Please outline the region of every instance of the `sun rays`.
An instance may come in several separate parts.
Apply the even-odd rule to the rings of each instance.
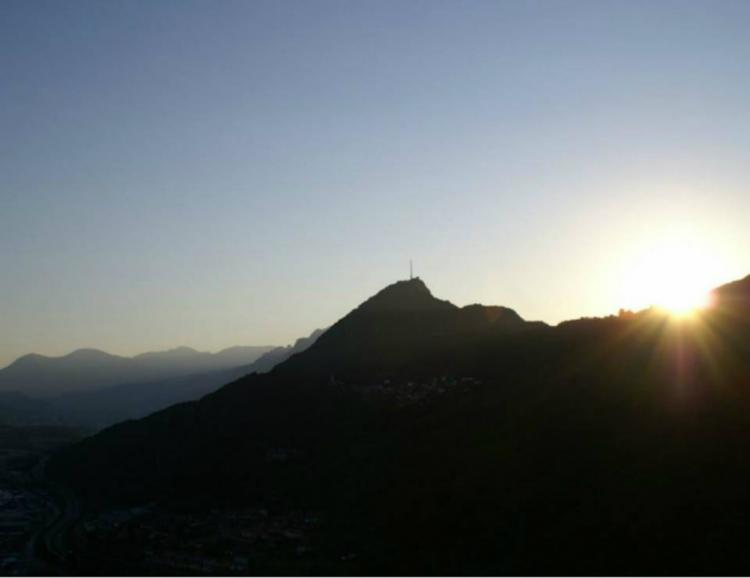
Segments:
[[[635,310],[653,307],[676,318],[686,318],[712,305],[711,290],[718,282],[728,278],[725,264],[718,253],[712,249],[707,241],[686,234],[676,235],[665,235],[639,247],[625,268],[620,289],[622,303]]]

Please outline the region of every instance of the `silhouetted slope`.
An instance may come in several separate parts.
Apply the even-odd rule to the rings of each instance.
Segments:
[[[362,379],[374,381],[406,371],[416,374],[424,373],[432,375],[440,369],[441,359],[450,364],[450,351],[458,347],[464,348],[473,341],[494,334],[528,329],[529,325],[513,310],[501,307],[484,307],[477,305],[459,308],[449,302],[436,299],[420,279],[416,278],[390,285],[366,301],[327,330],[305,355],[295,356],[275,370],[287,376],[302,375],[307,378],[332,376],[342,379]]]
[[[203,455],[213,443],[229,448],[238,447],[243,454],[250,451],[247,445],[255,443],[251,430],[263,437],[276,433],[290,418],[281,416],[299,410],[306,413],[321,404],[325,407],[332,392],[326,387],[332,372],[336,378],[373,383],[382,376],[442,374],[465,375],[472,369],[477,355],[484,355],[483,348],[475,348],[476,343],[489,336],[508,339],[525,328],[530,331],[548,329],[543,325],[526,323],[510,309],[489,307],[482,313],[477,305],[462,309],[434,298],[419,279],[394,284],[371,298],[323,333],[306,351],[292,356],[266,376],[250,376],[227,386],[197,403],[183,404],[156,414],[140,422],[121,424],[103,432],[73,451],[91,451],[92,455],[80,459],[92,468],[87,476],[91,482],[103,473],[114,477],[118,471],[128,476],[141,467],[129,460],[160,462],[159,471],[167,476],[212,477],[217,466],[214,461],[190,460],[188,454]],[[119,461],[108,448],[95,459],[98,449],[107,447],[111,441],[130,457]],[[171,459],[177,460],[179,472],[169,470]],[[211,454],[217,459],[224,454],[215,447]],[[510,347],[507,354],[525,360]],[[315,438],[306,429],[304,435],[308,441]],[[289,435],[298,430],[285,426]],[[501,357],[494,356],[494,362],[504,363]],[[248,454],[241,462],[249,465]],[[298,423],[308,423],[301,416]]]
[[[350,574],[748,574],[745,536],[750,527],[750,463],[745,454],[750,441],[750,324],[740,315],[732,315],[733,300],[721,300],[717,309],[693,321],[678,322],[653,311],[619,317],[571,321],[556,327],[524,323],[508,309],[459,308],[432,298],[420,282],[411,281],[387,288],[330,328],[313,346],[266,374],[243,378],[196,402],[176,406],[139,421],[119,424],[61,453],[50,463],[50,472],[85,493],[133,501],[157,500],[177,504],[254,504],[281,510],[305,509],[323,512],[327,523],[323,546],[333,552],[356,552],[357,559],[339,571]],[[421,398],[412,396],[416,384],[432,394]],[[335,571],[313,565],[303,568],[306,573]]]
[[[736,318],[740,317],[745,320],[750,319],[750,275],[743,279],[723,285],[712,292],[712,296],[715,301],[715,306],[720,313]]]
[[[246,374],[243,369],[235,368],[183,376],[151,382],[119,384],[91,391],[73,392],[47,400],[47,405],[54,410],[59,422],[96,430],[121,421],[141,418],[175,404],[198,399],[214,391],[223,385]]]
[[[317,329],[308,336],[299,338],[290,346],[276,348],[266,353],[260,357],[250,365],[241,367],[244,371],[243,375],[253,373],[265,373],[272,370],[276,366],[286,360],[293,355],[303,352],[311,346],[323,334],[325,330]]]

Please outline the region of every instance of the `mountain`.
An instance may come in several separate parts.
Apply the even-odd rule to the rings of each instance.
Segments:
[[[46,400],[48,421],[42,423],[49,423],[49,416],[53,416],[52,421],[92,429],[99,429],[121,421],[141,418],[175,404],[199,399],[226,384],[248,374],[266,372],[295,353],[304,351],[323,331],[317,330],[308,337],[300,338],[291,346],[274,348],[269,351],[264,347],[236,347],[214,354],[214,362],[221,361],[227,368],[151,382],[117,384],[91,391],[69,393]],[[257,355],[259,350],[266,351],[251,364],[241,365],[237,363]],[[187,353],[183,347],[166,353],[170,355],[179,355]],[[0,409],[4,400],[0,395]]]
[[[279,364],[285,361],[290,357],[307,349],[326,331],[322,329],[317,329],[308,336],[299,338],[290,346],[276,348],[266,353],[260,357],[250,365],[241,367],[244,371],[243,375],[253,373],[264,373],[269,371]]]
[[[748,276],[740,280],[726,284],[716,289],[712,293],[712,297],[715,302],[715,307],[718,313],[730,316],[736,318],[750,319],[750,274]]]
[[[122,434],[133,443],[144,443],[143,457],[154,442],[159,445],[157,438],[142,439],[137,431],[150,431],[151,425],[180,422],[183,418],[208,411],[209,415],[196,424],[189,419],[184,426],[190,433],[166,428],[164,442],[168,444],[173,432],[179,442],[181,455],[191,451],[189,439],[197,439],[202,446],[215,435],[243,435],[242,428],[254,426],[248,421],[250,413],[268,413],[262,421],[275,429],[279,425],[268,421],[277,409],[254,398],[272,398],[288,411],[298,406],[304,409],[315,406],[319,401],[308,399],[310,392],[326,386],[330,380],[370,384],[399,379],[403,376],[422,377],[469,375],[463,368],[484,350],[476,345],[488,339],[510,340],[517,335],[549,329],[545,324],[526,322],[510,308],[473,305],[461,308],[433,297],[421,279],[397,282],[375,295],[324,332],[319,331],[290,348],[273,350],[257,360],[256,364],[238,369],[246,373],[259,372],[272,363],[279,364],[267,375],[249,375],[194,403],[183,404],[156,414],[142,421],[117,425],[92,439],[91,443],[96,446]],[[204,426],[213,432],[203,437],[201,432]],[[100,472],[115,470],[104,466]],[[118,463],[127,468],[126,460]]]
[[[116,383],[123,376],[127,379],[141,375],[134,366],[132,360],[93,349],[80,349],[62,357],[48,357],[36,354],[30,354],[22,357],[0,371],[0,391],[18,391],[28,395],[39,395],[59,393],[72,389],[84,389]]]
[[[66,393],[88,391],[125,383],[135,383],[168,379],[203,372],[224,369],[253,362],[263,354],[273,349],[269,346],[232,348],[213,354],[182,347],[167,351],[146,353],[131,358],[113,355],[94,349],[80,349],[61,357],[48,357],[36,354],[30,354],[22,357],[0,371],[0,391],[17,391],[29,396],[42,397],[58,396]]]
[[[195,400],[244,375],[244,369],[232,368],[203,373],[193,374],[155,381],[119,384],[93,390],[80,392],[70,392],[44,401],[47,405],[47,421],[40,423],[60,423],[95,431],[121,421],[138,419],[175,404]]]
[[[214,356],[215,361],[219,367],[239,367],[251,363],[255,363],[263,356],[278,348],[273,348],[266,346],[262,347],[248,346],[236,346],[219,351]]]
[[[381,380],[407,371],[413,374],[433,375],[443,367],[448,370],[457,347],[466,348],[478,340],[543,327],[544,323],[526,323],[514,310],[503,307],[488,307],[473,305],[461,308],[434,297],[421,279],[416,278],[398,282],[382,290],[339,321],[321,336],[305,355],[295,356],[279,368],[280,372],[291,377],[297,375],[307,378],[327,378],[331,375],[346,379]]]
[[[151,503],[165,511],[214,512],[251,508],[285,520],[299,512],[315,512],[314,554],[302,556],[281,548],[275,553],[249,546],[259,574],[453,574],[457,575],[642,574],[746,574],[746,538],[750,516],[750,462],[745,456],[750,440],[750,320],[742,314],[747,280],[716,289],[714,308],[693,319],[675,320],[657,310],[565,322],[555,327],[525,321],[510,309],[478,306],[458,307],[435,298],[419,279],[390,285],[333,325],[309,349],[290,357],[267,374],[248,375],[195,402],[177,405],[140,420],[118,424],[58,453],[49,463],[49,476],[102,504]],[[122,546],[110,540],[107,552],[117,554]]]
[[[114,384],[83,391],[71,391],[41,399],[33,398],[16,391],[0,392],[0,424],[29,425],[42,425],[61,424],[95,431],[121,421],[140,418],[175,404],[198,399],[222,386],[247,374],[266,372],[295,353],[303,351],[316,340],[323,330],[317,330],[308,337],[300,338],[291,346],[274,348],[264,347],[234,347],[212,354],[198,352],[190,348],[182,347],[162,352],[152,352],[139,355],[134,358],[144,365],[164,365],[166,360],[188,360],[179,367],[199,367],[207,370],[153,381]],[[256,357],[251,364],[243,363]]]
[[[16,426],[27,425],[53,424],[58,422],[57,416],[52,406],[46,401],[31,398],[17,391],[0,392],[0,425]]]
[[[208,371],[235,367],[252,363],[260,357],[276,348],[269,346],[236,346],[224,349],[216,353],[201,352],[191,348],[182,346],[170,350],[144,353],[134,356],[134,360],[143,366],[159,367],[165,365],[176,364],[188,368],[190,372]]]

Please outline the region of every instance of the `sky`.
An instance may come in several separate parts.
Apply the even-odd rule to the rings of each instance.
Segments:
[[[236,344],[284,344],[332,323],[388,283],[408,277],[409,259],[435,295],[461,305],[477,303],[510,305],[525,318],[553,322],[648,305],[651,288],[680,277],[669,270],[677,260],[705,283],[717,284],[750,274],[750,1],[508,1],[204,1],[50,2],[4,0],[0,5],[0,366],[29,351],[56,356],[84,346],[126,355],[184,345],[212,351]],[[664,247],[678,246],[679,259],[662,258]]]

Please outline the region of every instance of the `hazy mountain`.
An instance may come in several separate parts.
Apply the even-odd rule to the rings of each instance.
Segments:
[[[58,422],[58,417],[52,405],[47,401],[31,398],[19,392],[13,391],[9,392],[0,392],[0,424],[5,425],[26,425],[53,424]]]
[[[121,421],[140,418],[174,404],[198,399],[224,385],[245,375],[270,371],[274,366],[292,355],[309,347],[323,331],[317,329],[311,336],[298,339],[293,346],[274,348],[264,353],[251,364],[235,366],[237,361],[257,355],[258,350],[268,348],[248,347],[236,347],[213,354],[230,368],[193,374],[152,382],[119,384],[91,391],[69,393],[47,401],[49,415],[55,415],[57,420],[67,424],[98,429]],[[163,353],[170,355],[183,355],[188,347]],[[161,355],[157,353],[146,356]]]
[[[175,406],[138,421],[118,424],[62,452],[50,464],[50,473],[84,493],[127,502],[154,501],[177,508],[261,506],[279,512],[316,511],[326,523],[318,538],[319,556],[302,560],[292,555],[259,568],[259,572],[374,574],[747,574],[746,538],[750,516],[750,462],[746,457],[750,436],[750,321],[744,314],[750,279],[717,288],[715,308],[692,320],[677,321],[656,311],[566,322],[555,327],[525,322],[509,308],[458,307],[432,297],[420,280],[391,285],[332,326],[312,346],[266,373],[247,376],[197,401]]]
[[[233,347],[214,354],[202,353],[186,347],[182,347],[162,352],[152,352],[139,355],[134,358],[144,365],[164,367],[166,360],[187,362],[179,367],[191,366],[208,367],[206,371],[159,380],[109,385],[85,391],[74,391],[38,399],[14,391],[0,392],[0,424],[33,425],[62,424],[94,430],[125,420],[140,418],[174,404],[198,399],[231,381],[248,374],[266,372],[295,353],[303,351],[323,332],[317,329],[311,336],[299,339],[291,346],[274,348],[262,347]],[[243,362],[256,357],[255,362],[248,364]],[[217,365],[221,369],[211,369]]]
[[[303,352],[311,346],[326,330],[321,329],[316,329],[310,336],[299,338],[290,346],[276,348],[264,354],[253,363],[251,365],[242,367],[244,371],[243,375],[255,372],[262,373],[268,372],[280,363],[286,360],[294,354]]]
[[[216,353],[201,352],[185,346],[164,351],[150,352],[136,355],[133,359],[143,365],[157,366],[175,364],[190,368],[190,371],[206,371],[230,368],[253,363],[261,356],[276,348],[269,346],[236,346],[224,349]]]
[[[185,347],[159,352],[144,353],[131,358],[113,355],[94,349],[81,349],[61,357],[49,357],[36,354],[30,354],[22,357],[0,371],[0,391],[18,391],[30,396],[44,397],[57,396],[65,393],[92,390],[125,383],[135,383],[168,379],[197,373],[229,368],[235,366],[252,363],[265,353],[274,348],[269,346],[229,348],[215,354],[201,352]]]
[[[138,419],[175,404],[198,399],[227,383],[246,374],[245,370],[234,368],[194,374],[156,381],[120,384],[89,391],[69,393],[45,400],[49,413],[57,422],[96,430],[124,420]]]
[[[52,425],[19,427],[0,424],[0,451],[5,459],[2,466],[7,467],[7,461],[13,461],[13,457],[8,460],[8,456],[16,455],[16,461],[25,461],[29,459],[25,452],[41,452],[46,453],[59,447],[64,446],[79,440],[83,437],[83,433],[73,428]],[[35,463],[32,455],[31,464]],[[5,490],[6,477],[3,481]],[[8,474],[6,470],[1,474]]]

